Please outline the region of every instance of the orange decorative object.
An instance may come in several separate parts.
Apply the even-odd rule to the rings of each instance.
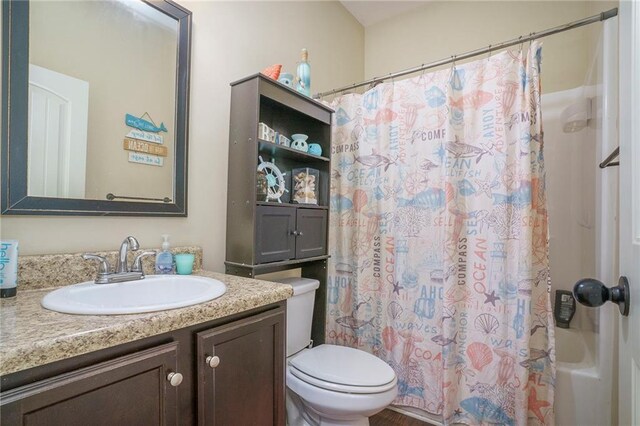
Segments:
[[[282,67],[282,65],[280,64],[275,64],[271,66],[264,69],[261,73],[275,80],[279,78]]]

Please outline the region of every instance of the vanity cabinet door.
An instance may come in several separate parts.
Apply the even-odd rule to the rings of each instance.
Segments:
[[[296,209],[291,207],[269,206],[259,206],[256,210],[256,243],[255,260],[257,264],[270,262],[283,261],[295,258],[295,251]]]
[[[298,259],[325,255],[327,252],[326,244],[327,238],[327,210],[298,208],[297,211],[297,217],[296,226],[297,230],[296,251],[296,257]]]
[[[285,425],[285,380],[284,376],[285,354],[285,310],[281,308],[223,326],[197,333],[198,425],[203,426],[260,426]]]
[[[177,405],[177,394],[179,387],[172,386],[166,377],[171,373],[176,373],[178,348],[177,342],[163,345],[43,380],[2,393],[0,397],[2,425],[27,425],[31,426],[46,425],[84,426],[143,425],[176,425],[178,420]],[[174,375],[174,385],[179,381]]]

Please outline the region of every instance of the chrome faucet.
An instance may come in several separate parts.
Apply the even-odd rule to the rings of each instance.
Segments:
[[[120,247],[119,254],[116,265],[115,273],[124,273],[129,271],[127,264],[127,256],[129,251],[135,251],[139,249],[139,244],[136,238],[132,236],[129,236],[125,238]]]
[[[99,264],[95,284],[103,284],[130,281],[144,279],[145,277],[142,267],[142,258],[146,256],[155,255],[156,251],[146,251],[138,254],[134,259],[131,268],[128,267],[127,258],[129,251],[135,251],[139,249],[139,242],[132,236],[128,236],[121,244],[115,270],[111,273],[111,268],[108,260],[104,257],[96,254],[86,253],[81,256],[86,260],[96,260]]]

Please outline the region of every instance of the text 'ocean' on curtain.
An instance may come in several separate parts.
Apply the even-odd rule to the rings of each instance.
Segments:
[[[502,53],[470,63],[400,81],[381,84],[363,94],[348,94],[335,99],[331,105],[335,110],[333,132],[329,278],[327,343],[351,346],[373,353],[390,364],[397,374],[399,394],[394,403],[442,415],[445,424],[553,424],[555,365],[552,311],[549,290],[548,236],[540,97],[541,46],[534,42],[527,51]]]

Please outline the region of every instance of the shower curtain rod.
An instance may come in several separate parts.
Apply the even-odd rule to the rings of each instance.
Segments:
[[[312,97],[316,99],[352,89],[368,85],[374,85],[388,79],[392,79],[443,65],[470,58],[497,50],[506,48],[536,39],[548,36],[597,22],[603,21],[618,15],[618,9],[614,8],[596,15],[555,27],[538,32],[531,33],[526,36],[522,36],[497,44],[470,51],[443,59],[379,77],[375,77],[368,80],[317,94]]]

